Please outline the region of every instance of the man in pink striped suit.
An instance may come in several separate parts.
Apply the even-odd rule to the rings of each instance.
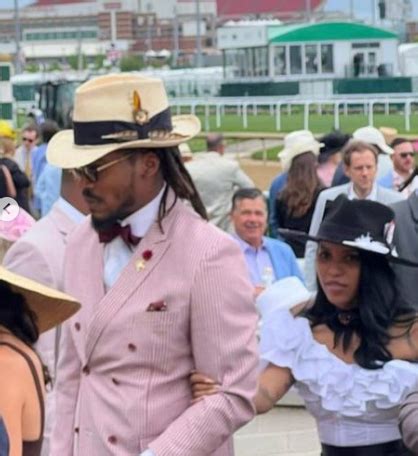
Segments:
[[[64,326],[56,386],[56,424],[51,444],[51,456],[92,456],[129,455],[176,456],[233,455],[232,433],[252,418],[254,413],[252,399],[256,389],[257,360],[255,332],[257,319],[253,299],[253,293],[243,257],[235,242],[205,220],[205,209],[181,160],[177,145],[199,133],[201,123],[193,116],[171,116],[165,91],[161,80],[123,73],[99,77],[83,84],[76,92],[74,110],[74,130],[60,132],[49,142],[47,154],[50,164],[73,169],[79,177],[91,216],[72,233],[67,245],[63,288],[79,299],[83,308]],[[221,385],[219,392],[193,404],[188,376],[195,369],[212,377]]]

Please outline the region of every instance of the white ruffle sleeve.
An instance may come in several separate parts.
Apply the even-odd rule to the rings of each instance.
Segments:
[[[386,363],[379,369],[373,370],[365,369],[355,364],[348,364],[329,351],[327,347],[316,341],[313,337],[307,318],[295,317],[287,310],[275,313],[273,317],[263,323],[261,330],[260,353],[263,361],[290,369],[296,381],[296,386],[306,402],[316,401],[320,398],[322,407],[326,410],[336,412],[346,416],[360,416],[366,411],[368,403],[372,401],[377,408],[386,409],[397,406],[414,387],[418,379],[418,364],[400,360],[394,360]]]

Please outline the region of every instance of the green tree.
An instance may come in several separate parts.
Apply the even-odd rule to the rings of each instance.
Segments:
[[[143,58],[139,56],[133,55],[128,55],[122,57],[119,64],[121,71],[134,71],[142,69],[144,66]]]
[[[61,66],[59,62],[55,61],[49,64],[47,68],[47,71],[52,71],[61,70]]]
[[[94,63],[94,65],[95,69],[99,69],[103,68],[103,63],[106,58],[107,57],[103,54],[102,54],[95,56]]]
[[[67,61],[71,68],[75,70],[78,70],[78,55],[72,55],[67,57]],[[87,64],[86,59],[86,58],[83,54],[82,56],[82,68],[80,69],[85,69]]]
[[[39,64],[35,62],[31,62],[31,63],[25,65],[25,71],[31,73],[39,72],[40,70]]]

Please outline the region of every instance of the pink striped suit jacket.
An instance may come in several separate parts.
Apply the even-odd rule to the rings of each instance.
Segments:
[[[137,455],[149,447],[158,456],[225,456],[233,454],[231,434],[254,416],[252,400],[256,390],[257,363],[255,330],[257,319],[253,299],[253,291],[242,255],[236,243],[215,227],[206,222],[178,200],[162,223],[162,232],[155,222],[137,248],[130,262],[122,272],[115,285],[105,294],[103,286],[103,248],[88,220],[73,232],[68,244],[65,271],[65,289],[82,301],[82,309],[64,326],[57,385],[57,419],[52,441],[51,456],[76,456]],[[210,375],[222,385],[221,392],[191,406],[189,375],[193,368]],[[163,301],[167,307],[166,311],[146,311],[150,304]],[[141,255],[148,250],[152,252],[152,258],[145,262]],[[144,264],[144,268],[135,267],[138,261]]]

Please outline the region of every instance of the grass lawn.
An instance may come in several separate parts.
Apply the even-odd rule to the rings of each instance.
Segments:
[[[246,131],[251,132],[276,132],[275,117],[265,113],[261,113],[256,116],[248,114],[248,128],[244,130],[242,117],[232,114],[228,114],[221,118],[221,127],[216,129],[216,118],[213,114],[209,116],[209,131],[240,132]],[[398,129],[399,133],[406,133],[404,116],[401,114],[374,114],[374,126],[378,127],[383,126],[390,127]],[[329,114],[324,114],[320,115],[315,113],[309,116],[309,129],[317,134],[326,133],[332,130],[334,123],[334,116]],[[340,117],[340,129],[345,132],[351,133],[358,128],[364,126],[368,125],[368,116],[360,114],[350,114],[346,116],[342,114]],[[288,132],[305,128],[303,127],[303,113],[294,113],[289,116],[282,112],[281,121],[281,132]],[[411,128],[410,134],[418,134],[418,116],[415,112],[410,118]],[[205,130],[205,120],[204,116],[199,114],[203,130]]]

